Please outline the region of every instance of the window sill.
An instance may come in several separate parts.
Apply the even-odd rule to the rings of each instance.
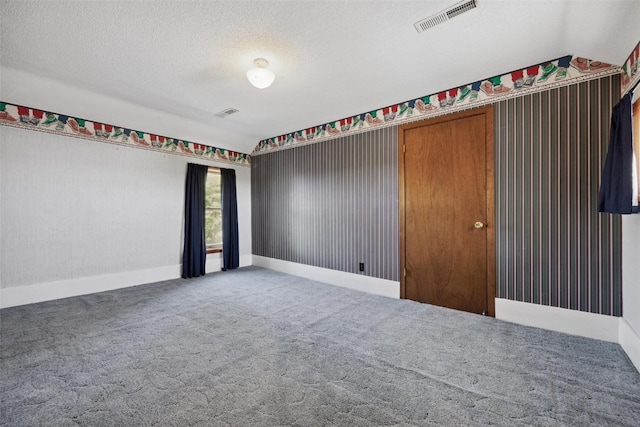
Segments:
[[[222,252],[222,248],[207,248],[206,253],[207,254],[217,253],[221,253]]]

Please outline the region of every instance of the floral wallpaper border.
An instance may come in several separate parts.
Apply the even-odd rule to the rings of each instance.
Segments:
[[[28,107],[20,106],[0,101],[0,125],[15,127],[97,141],[183,155],[245,166],[249,166],[251,162],[250,155],[232,151],[221,148],[188,141],[144,132],[69,116]]]
[[[257,145],[251,155],[257,155],[276,150],[362,132],[380,126],[391,126],[438,116],[468,109],[496,102],[500,100],[537,92],[617,73],[621,74],[622,95],[639,83],[640,41],[629,56],[622,67],[570,55],[479,81],[346,118],[262,140]],[[73,137],[189,156],[250,167],[250,155],[221,148],[144,132],[18,105],[0,101],[0,125],[9,126],[44,132],[62,134]]]
[[[636,85],[640,80],[640,74],[638,71],[640,59],[640,42],[639,42],[629,56],[622,67],[622,94],[624,95]]]
[[[380,126],[391,126],[438,116],[477,107],[508,98],[550,89],[621,72],[620,67],[594,60],[569,55],[567,56],[500,75],[379,109],[327,123],[266,139],[260,141],[251,154],[255,156],[271,151],[308,143],[312,143],[361,132]]]

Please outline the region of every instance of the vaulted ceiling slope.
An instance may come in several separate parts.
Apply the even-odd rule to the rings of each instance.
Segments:
[[[260,140],[343,118],[567,55],[594,59],[621,66],[640,38],[640,6],[637,0],[619,1],[507,1],[477,0],[477,8],[419,34],[412,24],[456,3],[452,1],[287,1],[281,0],[182,2],[173,1],[87,2],[56,1],[42,2],[4,0],[0,5],[1,26],[0,55],[0,100],[193,141],[249,154]],[[259,90],[248,84],[245,74],[256,57],[266,58],[277,77],[271,88]],[[223,119],[214,115],[227,107],[237,108],[240,112]]]

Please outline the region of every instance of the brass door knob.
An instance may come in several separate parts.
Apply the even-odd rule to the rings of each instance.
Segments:
[[[484,224],[483,223],[478,221],[478,222],[475,223],[474,226],[476,229],[480,229],[484,227]]]

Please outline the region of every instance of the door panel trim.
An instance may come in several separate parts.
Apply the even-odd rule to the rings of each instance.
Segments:
[[[487,315],[495,317],[496,274],[495,251],[495,209],[494,202],[495,192],[494,169],[494,129],[493,106],[486,106],[453,114],[407,124],[399,126],[398,131],[399,206],[400,282],[400,298],[406,299],[406,254],[405,237],[406,233],[405,198],[404,131],[412,129],[447,122],[480,115],[484,116],[485,121],[486,201],[486,211],[487,242],[486,272],[487,278]]]

